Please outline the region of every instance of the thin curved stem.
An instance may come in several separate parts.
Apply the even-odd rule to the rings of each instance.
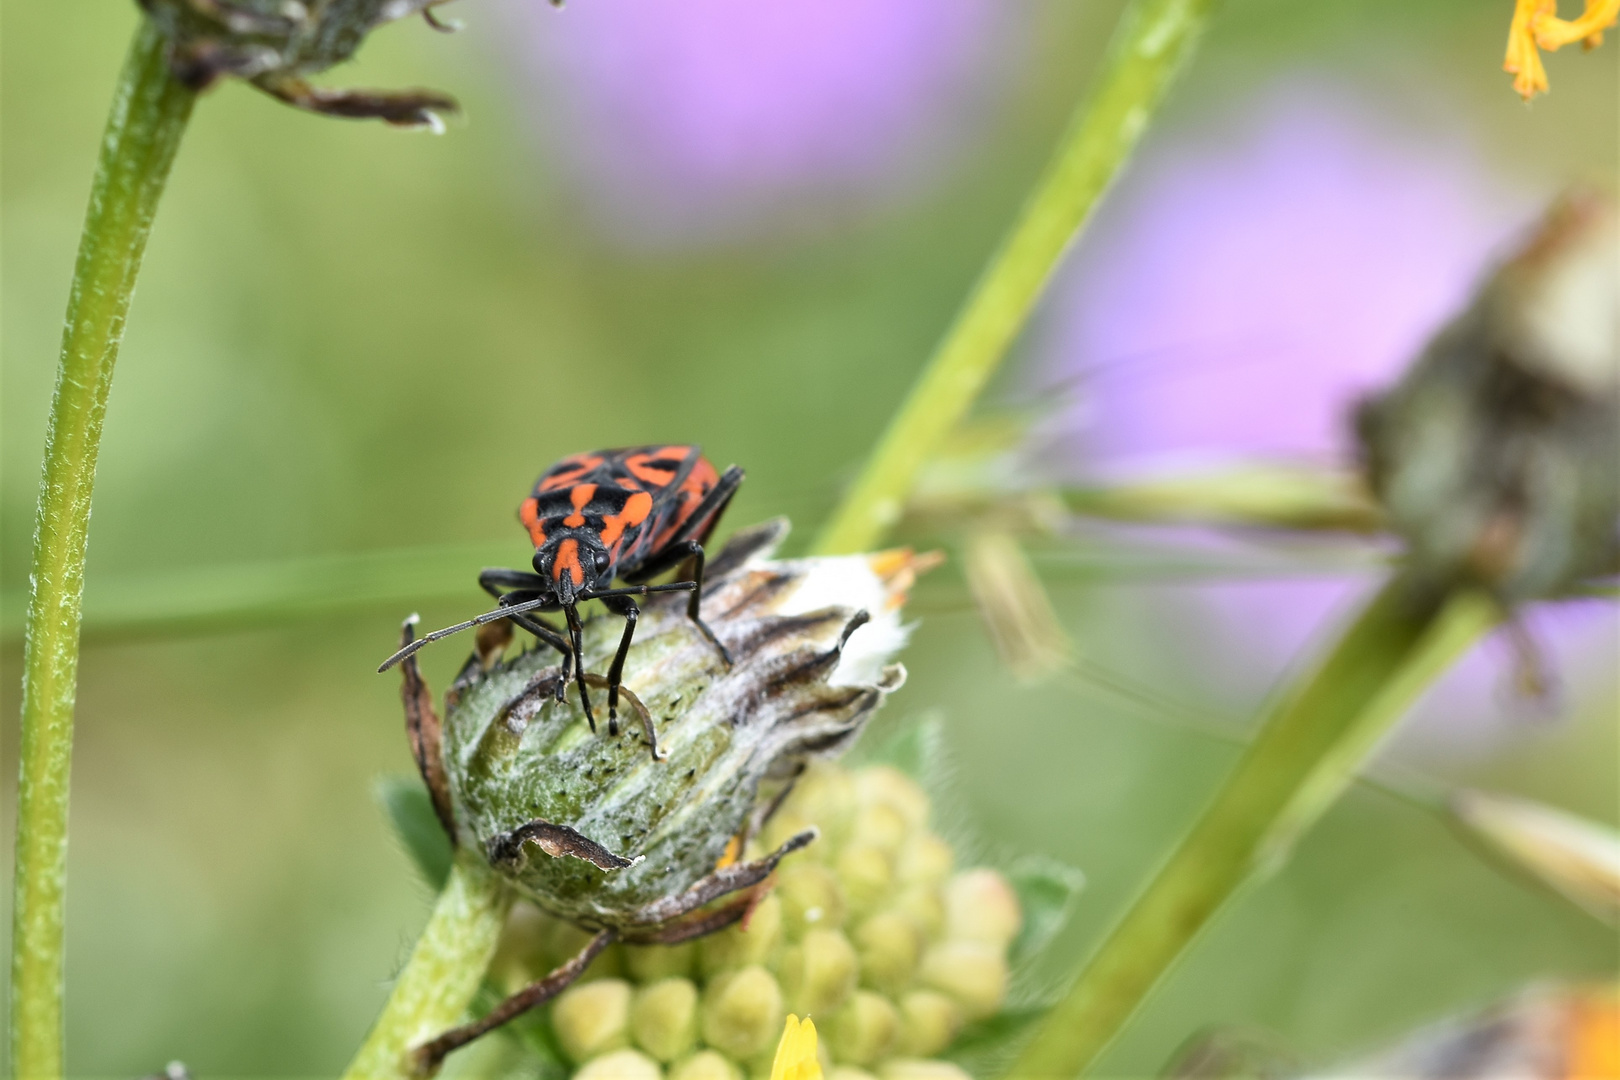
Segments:
[[[1371,601],[1322,662],[1277,699],[1239,764],[1179,846],[1099,947],[1008,1075],[1045,1080],[1075,1076],[1093,1065],[1153,989],[1225,903],[1242,887],[1281,865],[1295,842],[1343,792],[1385,735],[1427,686],[1500,618],[1500,609],[1487,597],[1469,592],[1426,597],[1399,574]]]
[[[142,20],[119,79],[102,145],[71,289],[58,374],[47,432],[34,539],[30,600],[26,628],[14,895],[11,1024],[13,1076],[32,1078],[61,1077],[63,1070],[63,914],[69,782],[80,629],[80,608],[91,496],[107,397],[129,305],[153,217],[196,95],[173,79],[164,58],[164,40],[149,21]]]
[[[431,916],[370,1033],[345,1072],[342,1080],[410,1080],[417,1076],[411,1051],[461,1022],[484,977],[513,896],[478,852],[461,848]]]
[[[993,375],[1028,318],[1057,264],[1134,148],[1176,75],[1193,52],[1217,0],[1135,0],[1123,15],[1101,77],[1093,93],[1080,103],[1066,136],[1022,212],[837,511],[813,544],[816,554],[850,553],[871,549],[899,519],[919,469],[962,418]]]

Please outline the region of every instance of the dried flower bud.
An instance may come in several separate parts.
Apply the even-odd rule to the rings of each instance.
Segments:
[[[781,963],[782,983],[791,1011],[812,1016],[825,1014],[837,1008],[855,988],[859,971],[857,954],[847,938],[837,930],[817,929],[806,933],[801,943],[784,951]]]
[[[635,1044],[660,1062],[670,1062],[690,1052],[697,1040],[698,994],[696,986],[686,978],[666,978],[636,990],[630,1011],[630,1031]]]
[[[1429,587],[1443,589],[1459,584],[1483,586],[1509,604],[1567,593],[1583,579],[1620,570],[1620,486],[1615,477],[1620,456],[1620,271],[1613,254],[1620,242],[1620,221],[1611,200],[1591,194],[1570,197],[1557,204],[1522,248],[1488,277],[1468,309],[1438,334],[1396,387],[1361,406],[1355,419],[1368,475],[1394,529],[1406,540],[1413,570]]]
[[[689,890],[708,880],[733,839],[762,807],[760,784],[796,774],[812,757],[839,752],[855,738],[872,712],[903,679],[903,670],[886,662],[903,639],[894,587],[893,554],[768,562],[763,555],[786,534],[783,522],[743,531],[709,562],[704,597],[705,619],[733,657],[729,667],[686,616],[684,593],[647,598],[624,672],[625,700],[642,715],[643,726],[593,734],[574,696],[557,700],[560,671],[549,648],[526,652],[508,661],[470,661],[448,694],[441,751],[460,839],[487,851],[499,872],[549,912],[581,926],[630,929],[668,922]],[[606,671],[621,636],[622,619],[597,615],[584,624],[584,670]]]
[[[200,90],[224,75],[241,78],[288,104],[321,114],[349,118],[378,118],[396,126],[441,128],[436,114],[456,112],[456,101],[442,94],[420,90],[390,92],[317,88],[304,78],[350,59],[366,36],[379,25],[421,13],[433,21],[427,10],[442,0],[142,0],[141,5],[168,41],[168,63],[178,80]]]
[[[994,945],[977,941],[947,941],[931,948],[923,960],[919,974],[922,982],[951,996],[960,1005],[967,1019],[980,1019],[993,1015],[999,1008],[1005,996],[1008,979],[1008,969],[1004,953]]]
[[[1017,937],[1022,925],[1022,915],[1018,900],[1011,887],[999,873],[987,868],[978,868],[956,875],[946,886],[944,895],[946,910],[947,936],[953,939],[985,942],[1003,951]]]
[[[592,1060],[575,1074],[575,1080],[663,1080],[663,1073],[658,1064],[638,1051],[625,1049],[617,1051]]]
[[[774,1046],[786,1012],[782,992],[775,978],[764,968],[756,965],[723,974],[710,984],[703,997],[701,1035],[707,1044],[736,1060],[748,1060]]]
[[[860,1066],[869,1066],[891,1054],[898,1040],[901,1029],[901,1020],[898,1010],[888,999],[871,991],[857,990],[834,1015],[827,1027],[829,1043],[837,1060]]]
[[[573,985],[559,995],[553,1008],[553,1023],[563,1050],[574,1062],[584,1062],[606,1051],[619,1049],[629,1044],[629,1025],[632,990],[630,984],[620,979],[600,979]]]
[[[898,1049],[905,1056],[917,1058],[930,1057],[946,1049],[955,1038],[963,1023],[962,1012],[953,999],[944,994],[929,990],[915,990],[904,995],[900,1000],[901,1031]]]

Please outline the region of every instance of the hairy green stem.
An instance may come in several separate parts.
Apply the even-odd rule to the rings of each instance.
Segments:
[[[58,374],[47,432],[35,530],[30,597],[26,627],[17,825],[11,1001],[12,1075],[37,1079],[62,1076],[63,913],[69,780],[80,627],[80,608],[90,504],[107,397],[132,293],[153,217],[196,95],[172,78],[164,58],[164,39],[143,19],[121,73],[104,136],[71,289]]]
[[[1243,885],[1281,864],[1295,840],[1336,800],[1386,733],[1426,686],[1501,616],[1487,597],[1468,592],[1422,599],[1406,578],[1396,575],[1366,607],[1321,664],[1276,700],[1257,735],[1234,771],[1174,853],[1104,941],[1011,1070],[1011,1076],[1049,1080],[1074,1076],[1091,1067],[1146,997],[1222,905]]]
[[[344,1074],[344,1080],[411,1080],[416,1077],[409,1051],[461,1021],[481,983],[512,899],[511,894],[477,852],[460,849],[434,910],[369,1035]]]
[[[1006,355],[1064,253],[1135,146],[1178,71],[1193,52],[1217,0],[1135,0],[1124,12],[1099,82],[1077,110],[1065,138],[1017,220],[842,503],[813,546],[818,554],[836,554],[868,550],[897,522],[919,469],[966,413]]]

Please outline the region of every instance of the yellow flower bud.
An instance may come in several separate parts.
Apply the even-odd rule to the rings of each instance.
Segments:
[[[824,839],[833,845],[843,840],[850,817],[858,804],[855,782],[848,771],[830,763],[812,762],[797,781],[784,809],[802,817],[822,829]]]
[[[858,975],[858,959],[853,947],[842,933],[834,930],[812,930],[806,934],[802,942],[784,951],[780,968],[782,982],[790,1007],[796,1012],[813,1015],[826,1015],[841,1005],[855,987]]]
[[[696,1043],[698,989],[689,979],[674,977],[657,981],[638,990],[633,998],[630,1015],[630,1032],[636,1045],[661,1062],[670,1062],[689,1052]]]
[[[623,953],[625,970],[637,981],[645,983],[672,977],[690,977],[695,973],[698,950],[698,942],[688,942],[679,945],[625,946]]]
[[[745,926],[740,922],[700,940],[699,945],[702,971],[707,975],[757,964],[766,964],[773,958],[781,940],[783,919],[782,901],[773,894],[765,897],[755,908]]]
[[[609,1051],[627,1047],[629,1014],[632,990],[629,983],[618,979],[602,979],[585,983],[575,983],[558,996],[553,1007],[553,1024],[563,1050],[575,1063],[581,1063]]]
[[[900,912],[888,911],[871,916],[858,925],[853,935],[859,956],[862,983],[887,993],[897,993],[911,983],[924,943],[923,935],[912,919]]]
[[[743,1080],[741,1070],[727,1058],[714,1050],[703,1050],[685,1059],[671,1068],[668,1080]]]
[[[857,990],[834,1015],[828,1026],[828,1038],[834,1057],[839,1061],[857,1065],[868,1066],[890,1054],[897,1043],[901,1028],[900,1013],[887,998],[867,990]]]
[[[956,875],[944,889],[944,899],[947,915],[947,936],[953,939],[979,941],[1005,949],[1017,935],[1022,925],[1022,914],[1016,894],[1000,874],[988,868],[976,868]]]
[[[921,832],[913,835],[899,852],[896,865],[896,878],[903,886],[916,885],[935,887],[941,885],[949,876],[954,864],[954,852],[946,842],[932,832]]]
[[[838,854],[835,866],[839,882],[850,909],[856,912],[872,910],[887,898],[893,883],[893,863],[889,854],[880,848],[864,844],[853,844]]]
[[[931,888],[914,886],[900,891],[890,909],[909,917],[926,939],[936,939],[943,934],[946,923],[946,910],[938,892]]]
[[[634,1050],[624,1049],[595,1058],[583,1066],[574,1076],[573,1080],[663,1080],[663,1073],[658,1064],[643,1054]]]
[[[901,771],[890,766],[876,765],[859,770],[853,777],[858,800],[864,806],[886,806],[898,813],[905,821],[908,832],[925,827],[931,814],[930,799],[919,784]]]
[[[962,1011],[951,997],[934,990],[915,990],[904,995],[899,1002],[901,1025],[899,1052],[907,1057],[926,1058],[943,1051],[955,1038],[963,1023]]]
[[[880,1080],[972,1080],[969,1074],[955,1064],[943,1061],[916,1059],[893,1059],[883,1065],[880,1071]]]
[[[807,861],[788,861],[778,872],[778,883],[773,895],[780,897],[785,924],[790,938],[798,938],[811,928],[837,928],[843,925],[845,914],[845,901],[836,875],[827,867]]]
[[[932,947],[924,958],[919,975],[924,984],[944,992],[956,1000],[967,1019],[981,1019],[991,1016],[999,1009],[1007,989],[1008,969],[1003,953],[994,945],[973,941],[948,941]]]
[[[911,831],[910,825],[902,815],[890,805],[879,803],[864,807],[856,814],[851,830],[851,843],[875,847],[892,855],[900,851]]]
[[[746,1060],[768,1048],[776,1037],[786,1011],[781,990],[775,978],[762,966],[754,965],[723,974],[710,983],[705,992],[702,1007],[701,1029],[704,1042],[735,1060]]]

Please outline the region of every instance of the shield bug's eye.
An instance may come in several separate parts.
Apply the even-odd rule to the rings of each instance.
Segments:
[[[594,557],[596,573],[600,574],[605,573],[608,569],[610,565],[610,559],[608,554],[604,551],[597,551]]]

